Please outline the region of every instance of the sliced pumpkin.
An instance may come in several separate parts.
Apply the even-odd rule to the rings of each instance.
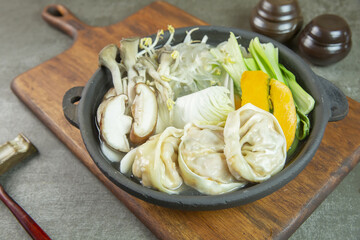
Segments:
[[[241,106],[241,97],[239,95],[235,94],[234,97],[235,106],[235,110],[239,109]]]
[[[297,123],[297,118],[295,106],[292,94],[290,89],[283,83],[274,79],[270,79],[270,98],[272,102],[273,111],[273,115],[275,116],[279,123],[285,135],[286,141],[287,150],[289,149],[294,141]]]
[[[262,71],[245,71],[242,75],[241,82],[242,96],[241,103],[241,107],[248,103],[250,103],[264,110],[269,112],[270,108],[269,99],[269,76]]]

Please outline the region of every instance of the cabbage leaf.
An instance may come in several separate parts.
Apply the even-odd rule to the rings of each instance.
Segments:
[[[232,106],[232,102],[229,97],[230,92],[226,87],[218,86],[213,86],[197,92],[181,97],[176,100],[173,111],[173,125],[177,128],[183,128],[187,123],[192,122],[197,124],[206,125],[224,125],[228,114],[233,111],[234,111],[234,107]]]

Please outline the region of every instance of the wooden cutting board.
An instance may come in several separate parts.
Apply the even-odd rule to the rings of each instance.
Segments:
[[[124,37],[148,35],[154,33],[159,29],[166,29],[168,24],[172,24],[175,28],[196,25],[205,25],[206,23],[167,3],[161,2],[155,2],[120,22],[106,27],[92,27],[83,23],[64,7],[59,5],[48,6],[43,12],[43,17],[48,23],[70,35],[75,41],[71,48],[57,56],[22,74],[14,79],[11,86],[13,91],[96,176],[160,239],[253,239],[286,238],[290,236],[351,170],[360,160],[360,103],[349,98],[349,115],[342,121],[329,123],[326,128],[325,134],[317,153],[305,169],[292,181],[276,192],[260,200],[246,205],[224,210],[212,211],[184,211],[168,209],[150,204],[133,197],[121,190],[109,181],[100,171],[93,162],[87,152],[81,138],[79,130],[69,124],[63,115],[62,106],[62,98],[66,91],[75,86],[84,86],[97,68],[97,54],[106,45],[110,43],[116,43]]]

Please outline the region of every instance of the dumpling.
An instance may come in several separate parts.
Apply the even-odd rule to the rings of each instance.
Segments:
[[[202,193],[212,195],[221,194],[235,190],[244,186],[246,182],[242,180],[238,181],[230,173],[226,163],[224,152],[224,147],[223,128],[214,125],[202,126],[198,126],[192,123],[188,123],[185,127],[183,136],[179,148],[179,163],[180,171],[185,183]]]
[[[164,132],[151,137],[143,144],[132,150],[126,155],[125,155],[120,164],[120,170],[122,173],[126,173],[132,168],[132,174],[140,179],[143,186],[152,187],[160,191],[172,194],[176,194],[180,192],[183,181],[178,171],[178,165],[177,161],[178,157],[178,147],[180,143],[180,139],[183,134],[183,130],[172,127],[167,127]]]
[[[277,120],[272,114],[257,107],[249,103],[229,114],[224,128],[225,154],[227,164],[231,173],[237,179],[245,179],[252,182],[261,182],[266,180],[283,169],[286,158],[286,142],[284,134]]]

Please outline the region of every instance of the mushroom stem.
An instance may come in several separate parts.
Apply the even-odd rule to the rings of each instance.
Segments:
[[[146,68],[143,64],[139,63],[137,63],[134,65],[134,69],[137,71],[138,75],[138,76],[143,77],[146,82]]]
[[[154,66],[149,58],[145,57],[141,57],[139,60],[146,68],[147,72],[154,81],[156,92],[156,98],[158,105],[158,116],[156,128],[155,133],[162,132],[165,128],[171,124],[172,120],[172,114],[173,96],[173,92],[168,82],[162,80],[160,74],[156,71]]]
[[[159,95],[161,95],[162,101],[166,103],[166,102],[169,98],[172,99],[173,97],[173,93],[169,83],[161,79],[159,72],[157,72],[154,66],[151,62],[151,60],[145,57],[143,57],[139,60],[146,68],[147,73],[153,78],[155,82],[155,86]]]
[[[127,70],[128,76],[128,87],[127,91],[129,99],[129,105],[131,105],[135,97],[135,81],[134,77],[138,75],[135,69],[134,70],[134,66],[136,63],[138,50],[139,42],[139,38],[128,38],[120,41],[120,55],[123,62]]]
[[[123,85],[122,83],[120,70],[118,66],[118,64],[116,60],[116,57],[119,51],[118,47],[114,44],[111,44],[106,46],[100,51],[99,56],[99,66],[102,66],[107,68],[111,72],[113,84],[117,95],[123,94]]]
[[[174,62],[174,58],[171,56],[172,52],[170,48],[165,46],[159,51],[159,55],[158,60],[159,58],[159,66],[157,70],[157,71],[160,75],[161,76],[165,76],[169,75],[170,71],[170,65]]]

